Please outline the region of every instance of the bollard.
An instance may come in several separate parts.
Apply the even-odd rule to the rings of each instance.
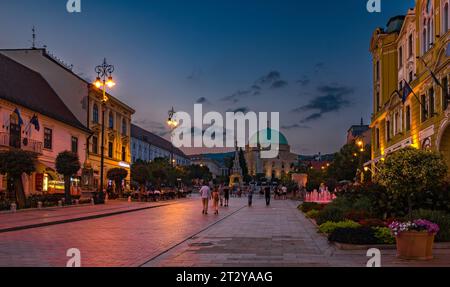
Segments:
[[[105,203],[107,203],[109,199],[108,193],[106,193],[105,198]]]
[[[91,205],[95,205],[95,201],[94,198],[91,198]]]
[[[40,200],[37,205],[38,210],[39,209],[42,209],[43,205],[43,204]]]
[[[62,207],[63,203],[62,199],[61,201],[60,199],[58,202],[58,207]]]
[[[130,195],[128,198],[128,202],[131,203],[132,202],[131,197]]]
[[[10,206],[11,211],[15,213],[17,210],[17,204],[15,203],[11,203],[11,208]]]
[[[75,205],[79,205],[79,200],[77,198],[75,201]]]

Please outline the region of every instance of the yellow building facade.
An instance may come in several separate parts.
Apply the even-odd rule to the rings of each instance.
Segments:
[[[408,146],[412,146],[416,148],[438,151],[442,153],[448,165],[450,166],[450,116],[448,82],[450,78],[449,57],[450,53],[449,44],[449,0],[417,0],[414,8],[409,10],[405,16],[397,16],[390,19],[386,29],[378,28],[373,33],[370,46],[373,62],[373,113],[371,126],[372,130],[372,159],[370,163],[373,167],[388,154]],[[412,88],[412,93],[403,91],[408,84]]]

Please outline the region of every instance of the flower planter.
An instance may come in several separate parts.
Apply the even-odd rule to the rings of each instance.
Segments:
[[[429,260],[433,259],[433,249],[435,234],[431,234],[427,232],[408,231],[400,233],[396,238],[397,246],[397,257],[401,259],[410,260]]]

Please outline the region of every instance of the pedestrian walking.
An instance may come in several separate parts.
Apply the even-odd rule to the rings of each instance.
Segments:
[[[264,191],[266,203],[266,206],[269,206],[271,201],[271,188],[268,186],[266,186]]]
[[[205,215],[209,214],[208,213],[208,206],[209,200],[211,196],[211,191],[208,185],[203,185],[200,190],[200,197],[201,195],[203,209],[202,213]]]
[[[251,207],[252,205],[253,194],[254,194],[256,186],[255,187],[255,183],[251,182],[248,191],[248,206]]]
[[[224,196],[223,192],[224,188],[223,184],[221,184],[219,190],[220,206],[223,207],[224,200],[223,197]]]
[[[224,186],[224,206],[227,207],[229,206],[230,190],[229,186]]]
[[[219,214],[219,202],[220,198],[219,194],[219,190],[216,186],[213,191],[212,194],[213,208],[216,216],[217,215]]]

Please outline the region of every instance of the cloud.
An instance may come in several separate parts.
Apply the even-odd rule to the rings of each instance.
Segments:
[[[287,130],[298,129],[308,129],[312,128],[306,125],[294,124],[291,125],[287,125],[281,126],[281,129]]]
[[[270,71],[267,75],[260,77],[257,81],[257,83],[263,85],[268,84],[272,84],[272,83],[281,79],[281,73],[278,71]]]
[[[321,72],[325,67],[325,63],[321,62],[317,62],[319,63],[316,63],[314,67],[314,71],[317,73]]]
[[[166,136],[170,133],[169,129],[163,124],[162,123],[146,119],[137,119],[132,122],[140,127],[162,137]]]
[[[227,112],[232,112],[236,113],[241,112],[245,114],[249,112],[250,111],[249,107],[238,107],[240,108],[232,109],[228,109]]]
[[[208,104],[209,102],[205,97],[201,97],[195,101],[197,102],[195,103],[200,104]]]
[[[252,96],[260,96],[263,92],[263,87],[267,88],[276,89],[282,88],[288,85],[288,82],[281,79],[281,73],[274,70],[256,80],[253,85],[252,85],[247,89],[239,90],[233,94],[225,97],[220,100],[224,101],[229,102],[236,104],[242,99]]]
[[[337,85],[323,85],[316,88],[319,93],[319,95],[314,98],[307,104],[303,106],[297,108],[292,111],[299,113],[308,112],[314,112],[303,119],[300,123],[305,123],[319,119],[325,114],[332,112],[339,111],[342,109],[351,105],[351,101],[347,98],[354,93],[354,89],[350,87]]]
[[[273,81],[271,88],[274,89],[282,88],[288,85],[288,83],[286,81],[282,80],[278,80],[274,82]]]
[[[310,81],[309,77],[305,76],[304,76],[299,80],[296,82],[301,85],[303,87],[305,87],[309,85]]]

